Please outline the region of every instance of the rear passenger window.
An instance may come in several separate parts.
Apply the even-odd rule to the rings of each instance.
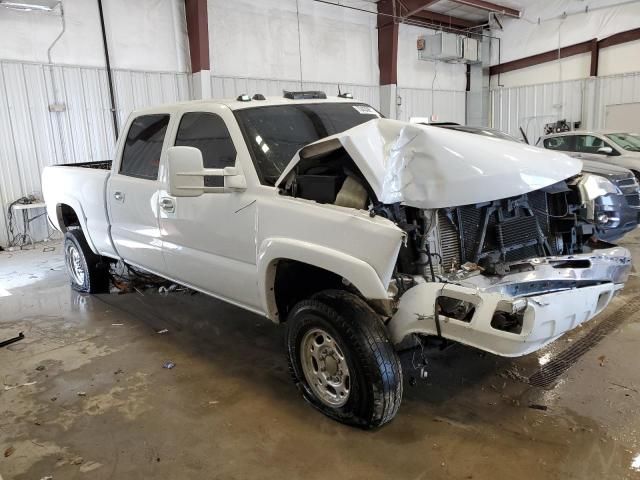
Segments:
[[[224,120],[217,114],[201,112],[185,113],[180,122],[175,142],[175,146],[189,146],[197,148],[202,152],[204,168],[220,169],[236,165],[236,150]],[[205,186],[223,186],[224,182],[223,177],[215,177],[209,176],[205,178]]]
[[[155,180],[157,178],[163,144],[170,116],[165,114],[154,114],[137,117],[132,123],[127,134],[120,167],[120,174],[134,177]]]
[[[543,141],[545,149],[548,149],[564,151],[572,151],[571,144],[571,136],[561,136],[557,137],[548,138]]]

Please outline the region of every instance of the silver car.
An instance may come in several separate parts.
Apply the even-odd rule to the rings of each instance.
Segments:
[[[563,151],[574,157],[611,164],[629,169],[640,179],[640,134],[615,131],[570,131],[568,132],[556,133],[544,136],[539,139],[537,145],[549,149]]]

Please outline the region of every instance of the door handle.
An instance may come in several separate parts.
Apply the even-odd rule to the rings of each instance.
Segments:
[[[170,198],[164,197],[166,198],[161,198],[160,202],[160,206],[165,212],[170,213],[174,213],[175,211],[175,205],[172,199]]]
[[[121,202],[123,202],[125,197],[123,193],[119,191],[115,191],[113,195],[115,200]]]

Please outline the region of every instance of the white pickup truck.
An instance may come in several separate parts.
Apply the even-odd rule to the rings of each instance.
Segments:
[[[597,197],[617,191],[614,185],[598,175],[581,173],[581,162],[560,153],[494,138],[381,118],[372,107],[346,98],[328,98],[321,92],[287,92],[283,98],[241,97],[231,101],[199,101],[175,104],[132,113],[124,129],[114,161],[47,167],[43,173],[43,192],[51,222],[65,234],[64,249],[72,286],[83,293],[107,292],[109,262],[120,260],[285,324],[288,355],[295,382],[310,403],[335,420],[364,428],[377,427],[394,418],[402,398],[402,368],[395,348],[407,338],[458,342],[508,358],[534,352],[602,311],[625,282],[631,267],[629,250],[595,240],[589,214]]]

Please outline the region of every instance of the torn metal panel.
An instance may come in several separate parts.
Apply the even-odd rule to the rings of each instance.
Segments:
[[[457,283],[429,282],[421,283],[410,289],[401,297],[397,311],[389,323],[393,343],[400,343],[408,334],[436,335],[439,328],[443,337],[499,355],[511,357],[524,355],[539,349],[568,331],[591,319],[606,307],[616,291],[620,289],[627,278],[631,268],[630,252],[622,247],[615,247],[594,253],[531,260],[529,270],[500,277],[489,277],[471,272],[466,278],[458,279]],[[439,326],[436,322],[436,306],[442,297],[469,303],[475,308],[470,319],[456,319],[438,313]],[[497,312],[521,314],[521,326],[518,332],[501,330],[493,324]]]
[[[429,209],[471,204],[519,195],[543,188],[578,174],[582,167],[581,161],[564,154],[494,138],[476,136],[440,128],[386,119],[375,119],[302,148],[284,171],[276,185],[281,184],[300,161],[324,155],[343,147],[357,165],[380,201],[387,204],[400,203],[410,206]]]

